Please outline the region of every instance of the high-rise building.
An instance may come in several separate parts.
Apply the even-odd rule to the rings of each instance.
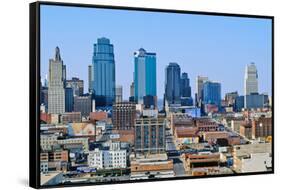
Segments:
[[[203,103],[206,104],[212,104],[218,106],[218,108],[220,108],[221,102],[221,84],[217,82],[208,81],[203,83]]]
[[[252,64],[246,66],[245,72],[244,85],[244,95],[250,95],[252,93],[258,93],[258,77],[256,65],[254,63],[250,63]]]
[[[40,97],[41,103],[41,104],[45,105],[46,109],[48,105],[48,87],[42,86],[44,87],[41,87]]]
[[[130,86],[130,95],[129,99],[130,101],[134,101],[134,88],[135,90],[134,86],[134,82],[132,82]]]
[[[73,110],[73,99],[74,101],[73,96],[74,98],[73,93],[73,89],[69,87],[66,87],[65,90],[65,112],[72,112]]]
[[[242,110],[243,107],[244,109],[244,96],[239,96],[235,98],[235,111],[239,111],[238,112]]]
[[[163,118],[140,118],[135,120],[135,152],[150,153],[158,153],[163,152],[166,150],[165,137],[165,119]]]
[[[48,113],[53,113],[57,114],[64,113],[65,111],[65,98],[64,79],[64,75],[65,67],[62,60],[60,55],[60,51],[59,47],[56,47],[55,52],[55,58],[49,60],[49,73],[48,94]]]
[[[103,37],[97,39],[97,42],[98,43],[94,44],[94,50],[92,62],[93,70],[93,88],[97,106],[105,106],[112,105],[115,100],[115,69],[114,52],[114,48],[109,39]]]
[[[84,81],[76,77],[72,77],[72,79],[70,80],[66,80],[66,87],[68,88],[72,88],[73,90],[73,95],[76,96],[82,96],[84,92]]]
[[[81,112],[81,116],[86,117],[88,117],[90,114],[92,107],[92,102],[91,95],[87,95],[83,96],[75,96],[74,99],[74,112]]]
[[[261,108],[265,107],[266,103],[268,100],[268,95],[255,93],[251,93],[250,95],[245,95],[244,98],[244,108],[251,109]]]
[[[113,119],[113,127],[118,130],[124,130],[133,129],[136,116],[136,107],[135,103],[131,102],[118,102],[113,105],[112,121]]]
[[[188,74],[184,72],[183,74],[182,72],[181,79],[181,87],[180,85],[181,92],[181,96],[184,97],[191,97],[191,92],[190,79],[188,78]]]
[[[170,104],[179,104],[181,95],[180,93],[181,91],[181,77],[180,79],[181,71],[180,66],[176,63],[169,63],[165,70],[165,101],[167,101],[169,105]]]
[[[148,95],[152,96],[156,96],[157,92],[156,91],[156,53],[151,53],[147,52],[142,48],[139,49],[139,50],[134,53],[134,97],[136,102],[142,104],[143,102],[143,97]]]
[[[208,77],[202,76],[197,76],[196,81],[196,87],[197,101],[196,99],[197,103],[198,103],[202,101],[203,99],[203,86],[204,82],[208,81],[209,80]]]
[[[235,99],[239,96],[237,91],[233,92],[230,92],[225,94],[225,99],[227,106],[233,106],[235,103]]]
[[[93,69],[92,65],[88,65],[88,91],[89,93],[93,92]]]
[[[123,100],[123,89],[121,85],[116,85],[115,94],[115,102],[117,103],[118,102],[122,102]]]

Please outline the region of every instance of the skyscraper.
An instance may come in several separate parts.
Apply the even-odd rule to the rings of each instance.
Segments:
[[[85,95],[81,96],[75,96],[74,99],[74,103],[73,107],[74,112],[81,112],[81,115],[84,117],[88,117],[90,114],[92,107],[92,102],[91,95]]]
[[[65,73],[65,67],[62,60],[60,55],[60,51],[59,47],[56,47],[55,52],[55,58],[49,60],[49,73],[48,94],[48,112],[50,113],[54,113],[58,114],[66,112],[65,111],[65,91],[64,87]]]
[[[184,72],[183,74],[182,72],[181,79],[181,87],[180,85],[181,92],[181,96],[184,97],[191,97],[191,92],[190,79],[188,78],[188,74]]]
[[[109,39],[103,37],[97,39],[97,43],[95,44],[94,45],[94,50],[92,62],[93,70],[93,88],[96,101],[97,106],[105,106],[112,105],[115,99],[115,67],[114,54],[113,45],[111,44]]]
[[[130,97],[134,97],[134,90],[135,86],[134,88],[134,82],[132,82],[130,86]]]
[[[143,97],[148,95],[157,97],[156,96],[156,53],[150,53],[146,52],[143,48],[140,48],[139,50],[134,53],[134,91],[135,101],[142,104],[143,102]]]
[[[202,76],[197,76],[196,81],[196,86],[197,100],[196,99],[197,103],[201,103],[199,102],[202,101],[203,97],[203,93],[202,95],[203,89],[203,83],[207,81],[208,81],[208,77]]]
[[[79,79],[80,78],[74,77],[73,76],[71,80],[66,80],[66,87],[68,88],[72,88],[73,90],[73,96],[82,96],[84,92],[84,81]]]
[[[221,84],[217,82],[208,81],[203,83],[203,103],[206,104],[213,104],[219,107],[220,109],[221,101]]]
[[[115,94],[116,92],[115,99],[116,104],[118,102],[122,102],[123,100],[123,89],[121,85],[116,85],[116,87]]]
[[[165,101],[166,101],[170,104],[176,104],[180,103],[180,90],[181,81],[180,77],[181,71],[180,66],[176,63],[169,63],[165,70]]]
[[[93,91],[93,69],[92,65],[88,65],[88,91],[89,93]]]
[[[252,93],[258,93],[258,77],[256,65],[254,63],[250,63],[252,64],[246,66],[245,72],[244,85],[244,95],[250,95]]]
[[[74,103],[73,89],[70,87],[66,87],[65,90],[65,112],[72,112],[73,110],[73,103],[74,105],[73,101]]]

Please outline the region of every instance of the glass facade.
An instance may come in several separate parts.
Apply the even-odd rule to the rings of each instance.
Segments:
[[[180,103],[180,90],[181,80],[180,76],[181,72],[180,66],[176,63],[169,63],[165,70],[165,100],[168,101],[169,104],[176,104]]]
[[[204,104],[213,104],[218,106],[219,108],[221,104],[221,84],[217,82],[214,82],[208,81],[203,84],[203,100]]]
[[[141,49],[134,53],[134,73],[135,73],[134,77],[134,81],[135,89],[134,87],[135,100],[139,103],[143,103],[143,97],[148,95],[152,96],[156,96],[156,54],[154,53],[150,53],[146,52],[142,47]]]
[[[110,44],[110,40],[106,38],[98,38],[97,42],[94,46],[94,51],[92,63],[93,63],[93,88],[96,100],[98,100],[96,102],[102,104],[99,106],[103,106],[112,105],[114,101],[115,97],[115,66],[114,55],[113,46],[114,45]]]

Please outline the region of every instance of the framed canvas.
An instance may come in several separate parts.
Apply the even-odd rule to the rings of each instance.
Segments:
[[[270,16],[160,9],[49,2],[35,2],[30,5],[30,187],[42,188],[139,182],[264,174],[274,173],[274,17]]]

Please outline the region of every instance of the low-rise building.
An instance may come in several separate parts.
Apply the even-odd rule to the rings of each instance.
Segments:
[[[165,133],[165,128],[166,124],[164,118],[140,118],[135,120],[135,151],[137,152],[148,153],[157,153],[164,152],[166,148]]]
[[[208,168],[209,169],[214,168],[212,169],[218,168],[220,161],[220,154],[218,153],[199,153],[197,154],[183,154],[182,156],[184,163],[184,167],[187,174],[189,174],[196,175],[192,173],[192,172],[199,169],[204,169]]]
[[[245,123],[241,125],[240,128],[240,135],[248,139],[252,139],[252,125],[249,123]]]
[[[208,131],[217,131],[219,130],[219,126],[217,122],[216,121],[212,119],[207,117],[206,118],[200,117],[202,118],[197,118],[195,121],[199,131],[201,132]]]
[[[270,117],[261,117],[253,119],[252,124],[252,137],[253,139],[260,138],[265,138],[269,136],[272,136],[272,118]]]
[[[62,114],[61,114],[60,118],[60,122],[64,124],[71,123],[76,123],[81,122],[81,112],[67,112]]]
[[[270,171],[272,168],[272,156],[271,152],[272,148],[272,144],[270,143],[260,143],[256,144],[253,144],[237,145],[233,147],[233,159],[234,163],[233,164],[233,168],[237,173],[256,172],[261,172]]]
[[[126,168],[127,166],[127,153],[125,149],[121,149],[120,144],[120,142],[111,142],[108,150],[104,149],[100,149],[96,148],[95,150],[91,151],[89,151],[88,159],[88,163],[89,167],[93,167],[99,169],[117,169]]]
[[[156,154],[149,154],[145,155],[141,154],[134,154],[134,153],[130,155],[131,171],[131,177],[130,179],[134,180],[139,179],[160,178],[174,177],[173,165],[173,161],[169,159],[166,153]]]

